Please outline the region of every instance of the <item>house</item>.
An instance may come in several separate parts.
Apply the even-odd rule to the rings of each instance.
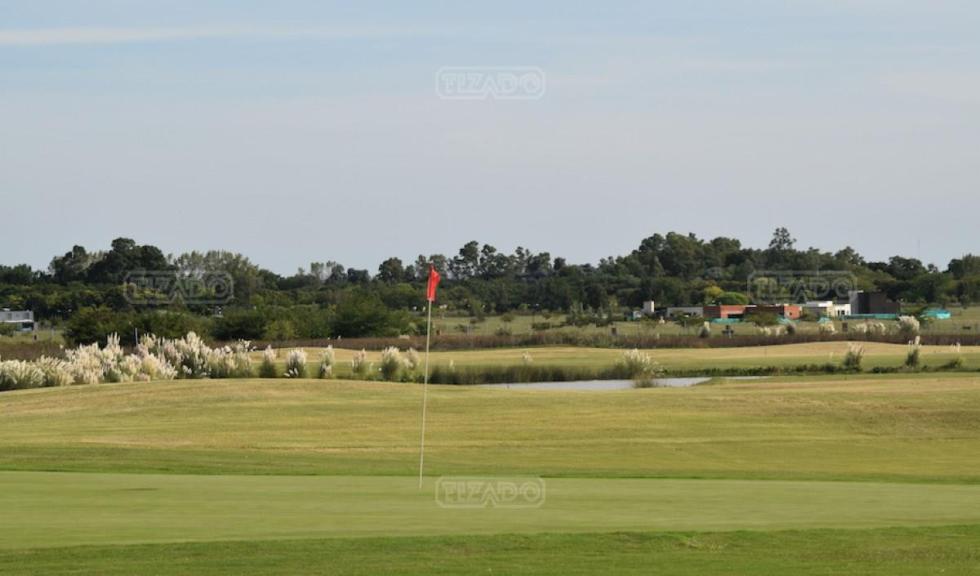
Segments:
[[[802,309],[799,305],[782,304],[777,305],[713,305],[704,307],[704,317],[713,320],[737,320],[742,319],[746,316],[755,313],[771,313],[786,319],[793,320],[799,319],[802,314]]]
[[[856,316],[869,315],[893,315],[897,316],[900,312],[900,304],[889,299],[885,293],[881,292],[849,291],[850,315]]]
[[[819,318],[841,318],[851,314],[851,305],[848,303],[837,303],[833,301],[808,301],[802,305],[803,311]]]
[[[15,325],[17,330],[24,332],[28,332],[33,330],[35,326],[33,311],[21,311],[5,308],[0,311],[0,324],[10,325],[11,324]]]
[[[777,305],[761,305],[753,307],[749,312],[764,313],[773,313],[782,318],[789,320],[798,320],[802,315],[802,307],[798,305],[788,304],[779,304]]]
[[[703,316],[708,319],[740,319],[745,316],[746,310],[750,307],[747,305],[709,305],[704,307],[703,312]]]

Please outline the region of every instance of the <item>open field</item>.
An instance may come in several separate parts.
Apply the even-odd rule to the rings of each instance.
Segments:
[[[599,327],[594,325],[580,326],[564,326],[566,314],[551,314],[546,317],[540,314],[518,314],[505,317],[497,315],[487,316],[483,321],[475,321],[472,317],[435,314],[434,319],[434,328],[444,334],[494,335],[502,331],[513,335],[528,334],[536,331],[532,325],[537,323],[540,327],[549,326],[544,331],[571,332],[581,334],[609,334],[614,326],[620,336],[652,336],[656,333],[666,336],[696,334],[698,326],[686,328],[671,320],[662,324],[649,320],[627,321],[614,321],[611,326]],[[968,334],[980,332],[980,306],[965,307],[949,307],[953,318],[925,323],[922,327],[924,333]],[[802,333],[818,333],[818,324],[813,321],[797,322],[797,328]],[[750,323],[734,325],[736,335],[757,333],[759,329]],[[842,330],[842,321],[834,321],[837,331]],[[895,325],[895,321],[883,321],[886,326]]]
[[[848,350],[849,342],[821,342],[815,343],[725,348],[690,349],[676,348],[653,349],[645,351],[668,371],[694,371],[708,369],[734,369],[776,366],[787,367],[809,364],[840,363]],[[435,351],[431,353],[432,367],[448,368],[451,361],[457,368],[472,367],[513,366],[520,365],[525,351],[530,354],[535,365],[593,369],[598,370],[611,367],[622,357],[623,350],[604,348],[560,347],[534,347],[517,349],[509,348],[457,351]],[[969,369],[980,369],[980,346],[963,346],[958,354],[949,346],[923,346],[921,351],[922,365],[932,367],[939,367],[959,357],[963,357],[963,367]],[[864,369],[879,367],[897,368],[903,365],[908,347],[903,345],[869,342],[859,342],[865,351]],[[350,361],[356,351],[338,348],[335,352],[337,363],[335,375],[350,377]],[[317,362],[323,352],[317,348],[305,348],[311,363]],[[379,363],[381,353],[377,351],[367,351],[369,362]],[[257,362],[261,354],[257,351],[253,356]]]
[[[538,574],[647,573],[656,566],[671,574],[754,573],[970,574],[980,567],[980,375],[963,373],[772,378],[760,381],[722,381],[692,388],[583,392],[535,391],[439,386],[430,389],[426,487],[416,487],[419,385],[375,382],[232,380],[113,384],[8,392],[0,395],[0,529],[0,572],[7,574],[49,573],[114,574],[498,573]],[[437,506],[433,482],[440,476],[542,477],[547,496],[539,508],[448,508]]]

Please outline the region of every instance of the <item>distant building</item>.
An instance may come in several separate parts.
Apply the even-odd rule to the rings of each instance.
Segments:
[[[644,301],[642,305],[642,314],[646,316],[655,316],[655,301],[650,300],[648,301]]]
[[[708,319],[731,320],[738,320],[742,319],[746,316],[755,313],[771,313],[786,319],[794,320],[799,319],[802,313],[802,309],[799,305],[781,304],[776,305],[713,305],[704,307],[704,317]]]
[[[802,307],[798,305],[788,304],[779,304],[777,305],[763,305],[755,306],[753,312],[764,313],[773,313],[783,318],[790,320],[798,320],[802,315]]]
[[[0,310],[0,323],[7,325],[14,324],[17,330],[22,331],[33,331],[35,324],[34,319],[34,315],[32,311],[19,311],[6,308]]]
[[[836,318],[841,318],[851,314],[851,305],[848,303],[839,303],[832,301],[808,301],[802,305],[803,311],[817,317]]]
[[[703,307],[703,316],[708,319],[739,319],[743,318],[749,305],[709,305]]]
[[[702,317],[704,314],[704,309],[700,306],[684,306],[680,307],[667,307],[666,317],[669,319],[686,316],[691,316]]]
[[[851,291],[849,293],[850,315],[898,315],[900,312],[900,304],[889,299],[885,293],[879,292]]]

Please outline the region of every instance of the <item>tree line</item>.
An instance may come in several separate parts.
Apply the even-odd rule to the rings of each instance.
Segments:
[[[968,254],[950,261],[944,269],[898,254],[885,261],[868,261],[850,246],[834,252],[799,248],[787,229],[778,227],[766,249],[744,247],[738,239],[719,237],[709,240],[673,232],[651,235],[629,254],[601,259],[597,264],[574,264],[561,257],[520,247],[510,254],[476,241],[468,242],[454,254],[420,255],[409,263],[393,256],[382,261],[376,271],[347,267],[333,261],[315,262],[291,275],[280,275],[256,265],[243,255],[224,251],[194,252],[166,256],[160,248],[124,238],[114,240],[108,250],[90,251],[80,245],[53,259],[46,270],[34,270],[29,265],[0,266],[0,302],[5,308],[33,310],[40,321],[68,324],[75,341],[93,341],[112,329],[122,334],[140,329],[166,334],[193,327],[218,339],[282,337],[314,338],[388,335],[416,331],[417,312],[423,304],[423,288],[430,264],[443,275],[439,302],[451,311],[480,315],[526,310],[574,313],[617,312],[625,307],[639,307],[646,299],[673,306],[749,301],[748,282],[760,271],[847,271],[859,289],[882,291],[892,299],[908,303],[968,305],[980,301],[980,257]],[[134,299],[127,278],[137,271],[171,274],[176,278],[195,278],[218,273],[229,279],[231,290],[223,301],[187,299]]]

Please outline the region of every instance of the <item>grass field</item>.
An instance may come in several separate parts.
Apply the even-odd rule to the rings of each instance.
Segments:
[[[776,366],[783,367],[829,363],[840,364],[848,349],[849,342],[821,342],[816,343],[724,348],[690,349],[655,349],[645,351],[667,370],[694,371],[706,369],[729,369]],[[494,366],[521,365],[524,352],[528,352],[536,365],[550,365],[577,368],[602,369],[611,367],[622,358],[623,350],[604,348],[560,347],[533,347],[524,349],[510,349],[506,348],[463,351],[436,351],[431,354],[431,366],[446,368],[452,362],[457,368]],[[980,369],[980,346],[963,346],[958,354],[949,346],[922,346],[921,357],[923,366],[938,367],[961,356],[966,369]],[[864,369],[879,367],[897,368],[903,365],[908,348],[904,345],[869,342],[861,342],[865,352]],[[346,377],[351,375],[349,363],[355,351],[339,348],[334,351],[338,363],[335,374]],[[323,353],[320,348],[306,348],[310,363],[316,363]],[[368,360],[377,364],[381,355],[379,351],[368,351]],[[258,361],[262,353],[256,352],[253,357]]]
[[[521,314],[508,316],[506,322],[503,316],[486,316],[483,321],[476,321],[471,317],[435,314],[433,326],[443,334],[493,335],[502,332],[518,335],[534,333],[533,323],[550,325],[547,331],[569,332],[584,335],[610,334],[614,326],[618,335],[650,337],[657,333],[664,336],[697,334],[697,325],[686,329],[673,321],[659,324],[655,321],[615,321],[611,326],[599,327],[593,325],[581,326],[564,326],[566,316],[562,314],[537,315]],[[980,306],[965,307],[949,307],[952,319],[925,323],[922,327],[923,332],[929,333],[958,334],[963,333],[970,334],[980,332]],[[818,324],[813,321],[797,322],[797,329],[802,333],[818,333]],[[758,333],[758,328],[751,324],[735,325],[736,335]],[[834,321],[838,330],[842,330],[841,321]],[[895,321],[885,321],[886,326],[893,326]]]
[[[521,574],[650,573],[651,566],[672,574],[764,573],[971,574],[980,568],[980,377],[969,373],[895,376],[788,377],[754,381],[722,381],[692,388],[584,392],[530,391],[441,386],[430,388],[426,484],[421,491],[416,485],[419,385],[374,382],[262,380],[116,384],[10,392],[0,395],[0,573],[132,574],[513,573]],[[435,479],[446,475],[484,478],[539,477],[547,492],[537,508],[448,508],[437,505]]]

